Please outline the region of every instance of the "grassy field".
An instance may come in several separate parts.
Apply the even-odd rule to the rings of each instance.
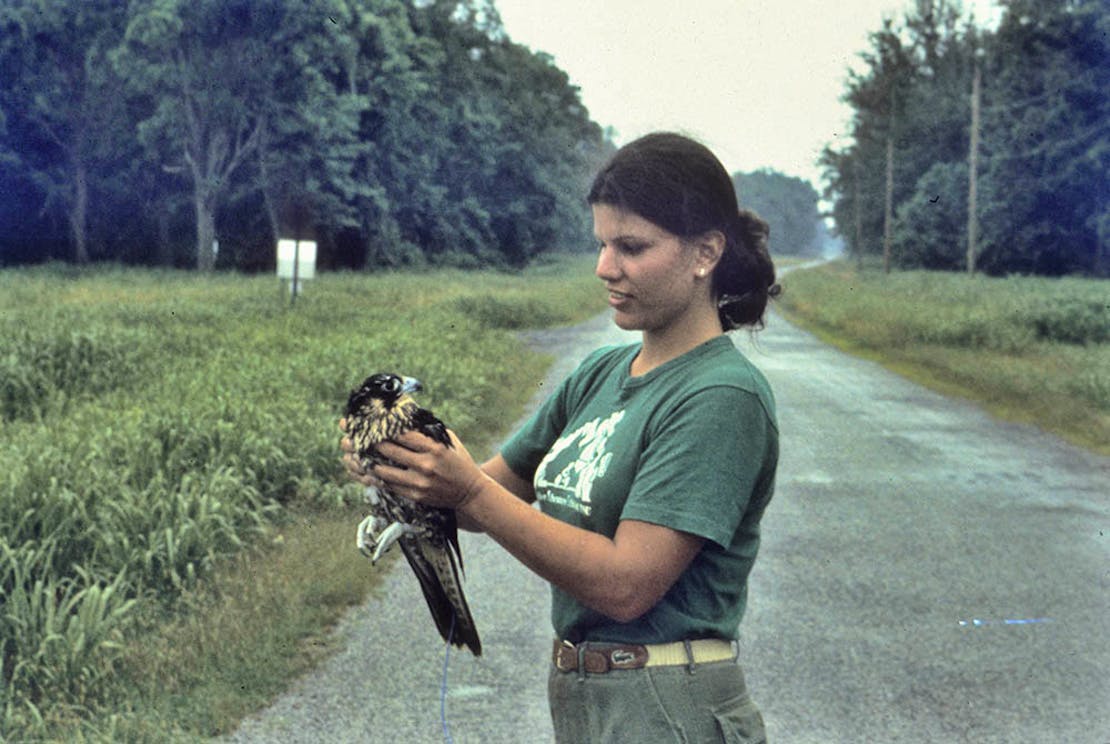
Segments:
[[[876,270],[859,270],[844,261],[793,272],[783,281],[786,290],[779,304],[788,317],[842,348],[875,359],[898,372],[941,391],[976,400],[996,414],[1012,420],[1033,423],[1104,455],[1110,453],[1110,281],[1078,278],[1053,279],[1029,277],[994,278],[922,271],[886,273]]]
[[[372,589],[374,574],[352,546],[362,496],[341,474],[336,423],[347,393],[371,372],[390,370],[419,377],[427,386],[423,401],[458,431],[477,457],[485,453],[526,401],[548,361],[524,349],[511,329],[574,322],[605,307],[588,257],[543,264],[520,275],[449,272],[324,276],[311,282],[293,309],[274,277],[204,276],[171,272],[49,267],[0,273],[0,604],[0,740],[91,741],[190,741],[228,730],[243,714],[259,707],[330,648],[327,627]]]

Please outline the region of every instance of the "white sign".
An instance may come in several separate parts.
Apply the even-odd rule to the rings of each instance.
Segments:
[[[277,245],[277,274],[279,278],[292,280],[294,276],[294,264],[298,283],[302,280],[314,278],[317,250],[317,245],[315,241],[297,241],[290,239],[279,239]]]

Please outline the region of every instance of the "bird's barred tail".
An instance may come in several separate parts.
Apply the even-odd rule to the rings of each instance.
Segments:
[[[438,630],[443,638],[459,648],[464,645],[476,656],[481,656],[481,643],[461,586],[456,559],[451,545],[438,546],[425,539],[401,541],[403,551],[418,580]]]

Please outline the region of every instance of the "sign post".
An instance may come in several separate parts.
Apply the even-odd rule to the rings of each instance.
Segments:
[[[316,241],[306,240],[279,239],[277,245],[277,274],[279,279],[286,279],[290,281],[291,305],[295,303],[295,299],[300,292],[302,281],[314,278],[317,249]]]

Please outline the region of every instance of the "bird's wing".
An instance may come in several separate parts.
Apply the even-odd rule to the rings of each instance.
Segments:
[[[412,428],[441,443],[448,447],[453,447],[446,425],[428,409],[420,408],[415,411],[412,420]],[[465,571],[460,547],[458,542],[456,522],[454,512],[449,510],[443,510],[449,517],[449,523],[444,525],[444,533],[453,552],[452,561],[457,561],[459,569]]]
[[[414,414],[412,422],[412,428],[445,445],[451,448],[452,444],[445,424],[440,420],[430,411],[426,409],[420,408]]]
[[[444,538],[442,543],[425,539],[406,541],[405,554],[419,581],[441,636],[458,646],[466,645],[477,657],[481,651],[480,640],[460,583],[460,573],[464,567],[458,540],[456,515],[452,509],[433,509],[428,517],[438,523],[436,533]],[[449,447],[453,446],[446,425],[429,410],[420,408],[413,415],[412,428]]]
[[[461,586],[458,568],[456,564],[457,544],[450,546],[425,537],[400,541],[404,555],[417,578],[439,632],[444,639],[459,647],[466,645],[475,656],[481,655],[481,643]],[[453,512],[447,511],[450,523],[445,530],[453,537],[456,533],[455,516]]]

